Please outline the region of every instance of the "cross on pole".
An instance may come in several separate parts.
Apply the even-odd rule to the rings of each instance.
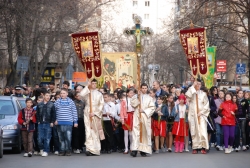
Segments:
[[[134,20],[135,26],[134,28],[130,30],[131,29],[125,29],[124,33],[129,36],[129,35],[133,35],[137,38],[136,39],[135,51],[137,55],[137,86],[139,91],[141,83],[140,72],[140,57],[142,52],[141,37],[144,36],[152,35],[153,33],[153,31],[149,28],[144,29],[141,27],[141,23],[142,19],[138,16],[135,16]],[[142,124],[140,121],[140,143],[142,143]],[[138,96],[139,101],[141,102],[141,96],[139,93]],[[138,109],[140,112],[141,107],[141,103],[140,102],[139,106],[139,109]],[[140,114],[140,119],[141,117],[141,113],[139,112]]]
[[[148,36],[153,34],[153,31],[148,27],[145,28],[147,29],[143,29],[141,26],[141,22],[142,22],[140,17],[138,16],[137,15],[134,19],[135,27],[134,25],[133,29],[129,29],[127,28],[124,33],[129,36],[130,35],[134,35],[136,38],[136,52],[137,54],[142,52],[141,37],[144,36]]]

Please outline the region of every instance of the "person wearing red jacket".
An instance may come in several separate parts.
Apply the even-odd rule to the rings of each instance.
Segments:
[[[34,101],[30,98],[27,98],[25,102],[26,102],[26,107],[22,109],[19,113],[18,118],[18,123],[22,126],[21,129],[21,133],[23,142],[24,150],[25,150],[24,157],[32,157],[33,145],[33,133],[35,130],[36,117],[35,114],[36,113],[34,109],[32,108],[33,102]]]
[[[231,93],[227,93],[225,96],[225,100],[220,106],[218,113],[222,118],[221,121],[222,129],[223,127],[224,137],[225,153],[227,154],[232,152],[232,147],[234,142],[235,132],[235,127],[236,123],[235,114],[238,109],[237,104],[232,101],[233,97]]]

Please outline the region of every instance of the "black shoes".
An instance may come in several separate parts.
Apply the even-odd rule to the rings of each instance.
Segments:
[[[59,152],[58,156],[65,156],[66,154],[66,152]]]
[[[146,157],[148,155],[146,153],[141,151],[140,153],[142,157]]]
[[[66,151],[66,156],[71,156],[71,151]]]
[[[136,157],[137,155],[137,151],[132,151],[131,154],[131,156]]]
[[[92,152],[86,151],[85,155],[86,153],[86,156],[93,156],[95,154],[90,153]]]

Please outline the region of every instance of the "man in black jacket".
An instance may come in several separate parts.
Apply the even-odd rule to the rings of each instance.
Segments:
[[[56,119],[56,115],[55,108],[53,102],[49,101],[50,100],[50,96],[49,92],[45,92],[44,95],[44,101],[38,104],[37,107],[37,114],[36,114],[38,126],[38,142],[41,156],[45,157],[48,156],[49,151],[50,147],[51,131],[51,127],[53,127],[53,123],[54,123]]]
[[[158,81],[154,81],[153,84],[153,89],[154,89],[158,90],[156,92],[156,98],[160,97],[161,96],[167,96],[168,95],[166,91],[165,93],[165,91],[161,89],[160,84],[160,82]]]

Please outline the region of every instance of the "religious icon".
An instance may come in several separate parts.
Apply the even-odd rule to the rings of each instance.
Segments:
[[[105,75],[104,78],[105,81],[103,87],[106,88],[109,92],[110,88],[110,79],[108,75]]]
[[[137,68],[136,66],[137,58],[135,53],[102,53],[103,59],[102,57],[103,67],[104,82],[103,87],[108,89],[109,91],[110,89],[110,93],[113,93],[116,88],[120,88],[124,90],[126,90],[131,87],[135,86],[135,82],[137,81]]]
[[[140,29],[136,29],[135,33],[136,31],[135,35],[136,37],[136,46],[141,46],[141,42],[140,37],[141,37],[141,33]]]
[[[84,41],[80,43],[81,45],[82,53],[82,57],[93,57],[93,48],[92,41]]]
[[[188,48],[188,54],[194,54],[199,53],[198,46],[198,37],[189,37],[191,38],[187,38]]]

